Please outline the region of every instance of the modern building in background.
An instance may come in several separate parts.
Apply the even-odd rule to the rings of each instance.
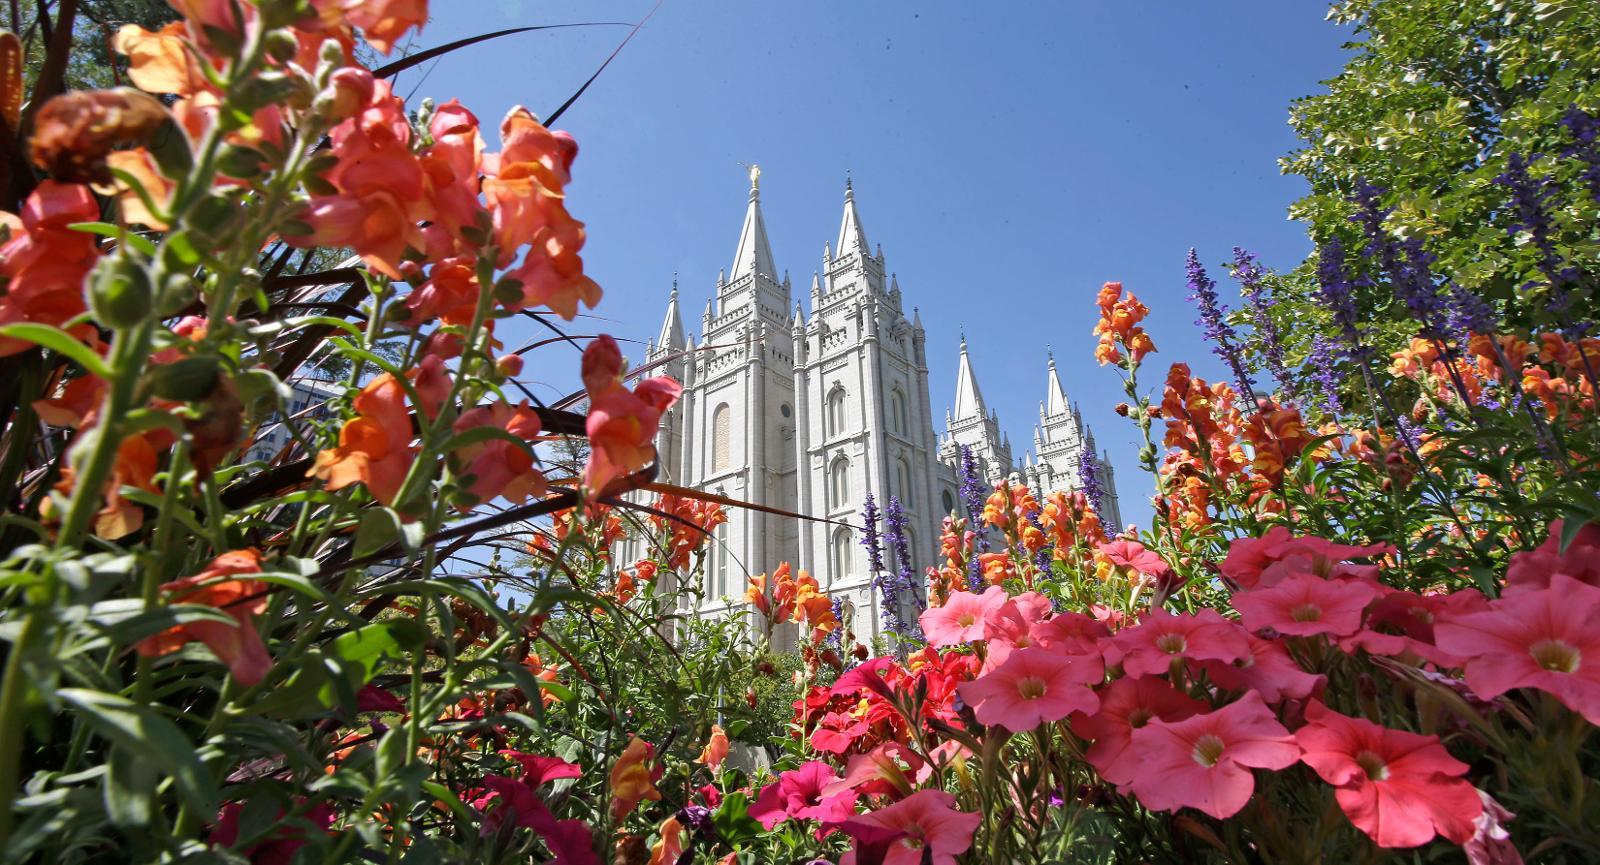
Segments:
[[[832,521],[820,523],[733,508],[710,548],[703,615],[723,614],[742,603],[746,574],[768,571],[784,560],[811,572],[822,586],[854,611],[859,637],[877,637],[881,604],[858,532],[865,496],[870,492],[882,508],[893,495],[905,513],[912,565],[919,575],[934,561],[943,519],[959,508],[961,447],[971,448],[988,486],[1005,479],[1028,483],[1039,494],[1078,487],[1080,458],[1086,449],[1099,470],[1107,526],[1121,524],[1110,466],[1063,390],[1052,358],[1032,451],[1019,467],[997,415],[984,401],[964,336],[961,342],[954,406],[945,411],[943,436],[936,433],[928,378],[926,334],[917,308],[907,314],[904,292],[880,250],[871,247],[849,182],[837,238],[826,244],[803,305],[794,295],[789,277],[774,261],[760,205],[759,170],[753,168],[747,208],[730,269],[719,274],[695,338],[689,337],[675,280],[660,333],[647,350],[646,362],[684,383],[682,399],[663,418],[658,439],[662,480]]]

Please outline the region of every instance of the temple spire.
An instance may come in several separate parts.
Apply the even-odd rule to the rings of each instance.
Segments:
[[[954,411],[954,417],[957,421],[969,418],[984,419],[988,414],[971,363],[965,338],[963,333],[960,345],[960,357]]]
[[[864,257],[869,256],[869,247],[854,200],[852,183],[847,178],[844,209],[836,250],[837,256],[843,257],[852,252],[858,252]]]
[[[731,269],[731,280],[737,281],[748,273],[758,273],[776,281],[777,273],[760,206],[759,185],[760,169],[752,164],[750,168],[751,183],[747,211]]]
[[[663,349],[683,349],[686,345],[685,331],[679,309],[677,275],[674,276],[667,312],[656,344]]]
[[[1054,416],[1066,412],[1068,407],[1066,397],[1057,370],[1052,351],[1047,350],[1047,368],[1048,372],[1046,416]]]

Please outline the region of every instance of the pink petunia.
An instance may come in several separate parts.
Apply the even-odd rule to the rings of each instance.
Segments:
[[[1071,723],[1074,733],[1095,743],[1086,751],[1085,758],[1105,781],[1121,786],[1133,781],[1140,763],[1138,754],[1130,749],[1133,732],[1154,719],[1178,721],[1208,709],[1205,703],[1181,693],[1165,680],[1154,678],[1124,678],[1112,682],[1100,692],[1100,708],[1094,715],[1074,717]]]
[[[1080,613],[1068,612],[1047,618],[1049,611],[1048,602],[1034,591],[1010,599],[987,615],[985,621],[986,646],[985,669],[993,669],[1004,663],[1013,650],[1032,647],[1049,648],[1061,654],[1100,656],[1100,641],[1110,636],[1109,632],[1103,625]],[[1043,603],[1042,611],[1037,603]]]
[[[1155,553],[1136,541],[1120,539],[1099,545],[1098,551],[1114,565],[1127,567],[1136,572],[1147,576],[1161,577],[1170,571],[1170,566]]]
[[[1300,758],[1300,747],[1254,691],[1239,700],[1215,711],[1172,722],[1153,720],[1132,732],[1131,748],[1140,755],[1140,764],[1128,787],[1148,809],[1170,811],[1190,806],[1221,820],[1241,811],[1254,792],[1254,777],[1250,768],[1283,769]]]
[[[1491,602],[1489,611],[1442,617],[1434,627],[1439,648],[1466,659],[1464,680],[1482,698],[1491,699],[1516,688],[1533,688],[1549,693],[1593,724],[1600,724],[1600,589],[1565,574],[1555,574],[1548,589],[1525,589]]]
[[[1388,657],[1416,657],[1442,668],[1462,666],[1465,660],[1438,648],[1435,641],[1434,625],[1439,616],[1458,615],[1488,610],[1488,602],[1477,589],[1465,589],[1446,594],[1421,595],[1396,589],[1386,589],[1381,597],[1368,608],[1364,629],[1339,641],[1344,652],[1363,650],[1370,654]]]
[[[1218,688],[1227,691],[1257,691],[1267,703],[1277,703],[1284,699],[1303,699],[1319,691],[1326,681],[1325,675],[1307,673],[1298,665],[1280,642],[1247,635],[1250,649],[1248,656],[1234,662],[1204,661],[1198,665]]]
[[[861,847],[870,844],[883,851],[881,865],[957,865],[957,856],[970,848],[974,831],[983,819],[980,814],[957,811],[955,796],[941,790],[924,788],[895,803],[860,816],[844,824],[842,828],[856,839],[851,851],[840,861],[840,865],[855,865]]]
[[[830,764],[822,761],[810,761],[796,769],[782,773],[776,781],[763,788],[747,813],[769,830],[787,819],[818,820],[825,824],[833,824],[852,818],[858,795],[852,788],[830,793],[829,788],[839,780]]]
[[[1308,724],[1294,734],[1304,753],[1301,759],[1325,781],[1336,788],[1336,800],[1349,819],[1383,848],[1418,847],[1441,835],[1459,845],[1472,838],[1484,806],[1475,787],[1460,778],[1470,767],[1449,755],[1437,737],[1384,728],[1369,721],[1336,713],[1318,701],[1307,705]]]
[[[1120,631],[1112,638],[1114,646],[1123,653],[1122,666],[1129,676],[1159,675],[1168,672],[1176,660],[1236,662],[1250,654],[1247,633],[1241,626],[1224,618],[1213,609],[1205,608],[1196,613],[1176,615],[1159,609],[1151,609],[1137,626]]]
[[[1553,574],[1562,573],[1589,585],[1600,586],[1600,524],[1588,523],[1580,528],[1565,551],[1561,551],[1561,537],[1564,533],[1565,521],[1557,520],[1550,525],[1548,538],[1537,548],[1512,555],[1506,576],[1507,593],[1527,589],[1548,588]]]
[[[932,766],[906,745],[891,740],[881,743],[865,754],[852,755],[849,759],[843,777],[833,781],[822,789],[821,795],[827,797],[852,790],[864,796],[907,795],[913,790],[915,783],[931,775]]]
[[[1325,578],[1376,579],[1378,566],[1347,564],[1347,559],[1391,554],[1396,549],[1391,545],[1382,543],[1365,546],[1340,545],[1318,537],[1293,537],[1285,526],[1275,526],[1260,538],[1240,538],[1233,541],[1221,567],[1223,575],[1241,588],[1248,589],[1269,587],[1294,574],[1309,573]]]
[[[966,643],[985,638],[985,620],[988,613],[1006,603],[1007,595],[1001,586],[992,586],[981,595],[965,591],[953,591],[943,606],[928,609],[921,614],[920,623],[929,645],[938,648]]]
[[[1013,652],[1005,663],[974,680],[960,685],[958,691],[963,700],[974,708],[977,720],[985,725],[1002,726],[1015,733],[1031,730],[1045,722],[1059,720],[1074,712],[1095,712],[1099,701],[1087,685],[1100,683],[1105,673],[1100,658],[1071,658],[1038,648],[1024,648]]]
[[[1327,580],[1312,574],[1301,574],[1286,579],[1272,587],[1235,593],[1231,601],[1246,627],[1255,632],[1269,628],[1288,636],[1347,636],[1361,629],[1363,612],[1380,592],[1370,583],[1347,580]]]

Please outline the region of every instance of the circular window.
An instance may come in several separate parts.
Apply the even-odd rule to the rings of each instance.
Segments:
[[[791,417],[792,412],[790,407],[787,403],[780,406],[780,413],[785,418]]]
[[[946,512],[953,512],[955,508],[953,496],[949,490],[942,491],[942,503]]]

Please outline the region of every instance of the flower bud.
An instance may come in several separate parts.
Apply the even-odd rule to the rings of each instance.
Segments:
[[[146,375],[146,384],[152,394],[158,398],[179,402],[194,402],[205,399],[216,389],[221,366],[216,357],[208,355],[194,355],[152,367]]]
[[[258,150],[245,146],[233,144],[225,144],[219,150],[216,164],[219,172],[226,177],[244,180],[255,178],[264,172],[267,157]]]
[[[149,275],[143,266],[124,255],[118,255],[105,260],[98,266],[96,275],[90,285],[89,296],[90,306],[99,323],[115,330],[131,328],[141,322],[151,311],[153,291]]]
[[[497,371],[501,376],[509,378],[515,377],[521,373],[524,365],[524,360],[522,356],[514,354],[508,354],[497,358],[495,362]]]
[[[286,63],[294,59],[298,55],[299,45],[297,40],[291,31],[284,29],[276,29],[266,34],[263,41],[264,48],[268,56],[281,63]],[[289,4],[264,4],[269,6],[274,5],[291,5]]]

